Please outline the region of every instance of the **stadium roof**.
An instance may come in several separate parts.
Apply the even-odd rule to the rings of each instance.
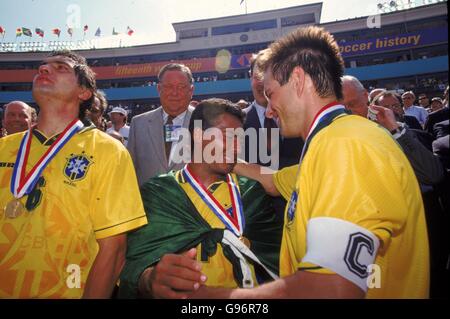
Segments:
[[[264,19],[268,17],[272,18],[289,16],[299,12],[303,13],[312,12],[318,12],[317,22],[320,22],[321,13],[322,9],[322,2],[315,3],[297,6],[265,11],[253,13],[236,15],[230,16],[196,20],[173,23],[172,24],[175,30],[180,30],[185,29],[193,24],[199,24],[199,22],[203,26],[210,24],[219,25],[223,25],[225,21],[227,23],[231,22],[240,23],[244,21],[258,21]]]
[[[270,42],[298,27],[299,25],[282,27],[279,22],[276,28],[239,33],[218,35],[212,35],[210,30],[216,27],[256,22],[269,19],[280,19],[298,14],[310,13],[314,14],[316,24],[323,26],[333,33],[345,32],[355,30],[367,29],[367,16],[324,23],[320,23],[322,2],[268,11],[209,19],[172,23],[177,35],[177,40],[172,42],[125,47],[106,48],[102,49],[79,47],[67,40],[63,44],[53,41],[53,47],[48,46],[48,51],[66,46],[70,49],[81,52],[87,59],[104,58],[109,58],[146,55],[188,51],[203,49],[208,49]],[[381,13],[381,25],[387,25],[422,19],[431,18],[437,16],[447,15],[447,2],[442,2],[386,13]],[[1,61],[35,61],[40,60],[48,54],[38,49],[43,46],[29,42],[32,44],[23,45],[28,51],[11,52],[11,47],[20,47],[21,43],[4,43],[0,44]],[[187,39],[180,39],[180,32],[197,28],[198,27],[208,28],[208,33],[206,37]],[[241,37],[244,33],[247,35],[246,40]]]

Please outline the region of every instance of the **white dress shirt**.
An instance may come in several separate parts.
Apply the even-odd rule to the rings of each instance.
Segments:
[[[120,130],[115,132],[117,132],[123,137],[124,141],[125,148],[127,146],[129,135],[130,128],[129,126],[125,124],[122,128],[118,129]],[[105,133],[109,133],[115,131],[114,126],[113,126],[105,131],[107,132]]]
[[[185,111],[174,118],[173,117],[172,124],[174,125],[182,127],[187,111],[187,110]],[[174,151],[178,143],[178,141],[176,142],[172,142],[170,154],[168,164],[170,166]],[[163,110],[163,124],[165,125],[168,119],[169,115],[169,114],[164,111],[164,108]]]
[[[266,107],[264,107],[260,105],[255,101],[254,100],[253,106],[255,107],[260,123],[261,128],[265,127],[264,126],[265,117]]]

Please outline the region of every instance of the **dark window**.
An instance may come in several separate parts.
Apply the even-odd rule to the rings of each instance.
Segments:
[[[308,13],[310,14],[306,14],[288,17],[281,18],[281,26],[284,27],[288,26],[305,24],[310,23],[314,23],[315,21],[315,17],[313,13]]]
[[[194,38],[207,37],[208,35],[208,29],[204,28],[202,29],[186,30],[180,31],[180,39],[187,39]]]
[[[237,33],[241,33],[260,30],[271,29],[277,28],[277,23],[276,19],[272,19],[274,20],[269,20],[249,23],[217,27],[212,27],[212,34],[213,36],[217,35],[221,35]]]

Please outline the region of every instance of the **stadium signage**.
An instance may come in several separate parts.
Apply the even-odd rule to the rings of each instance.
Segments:
[[[382,52],[400,50],[442,43],[448,43],[448,30],[445,28],[436,28],[384,37],[380,37],[354,41],[340,41],[339,44],[341,53],[344,58],[355,56],[367,55]],[[92,67],[97,76],[97,80],[104,80],[124,78],[129,78],[156,77],[161,67],[166,64],[172,62],[182,63],[190,67],[193,73],[210,72],[218,71],[216,68],[216,57],[211,57],[207,58],[203,58],[184,60],[169,61],[140,64],[133,64],[113,66]],[[38,70],[25,70],[0,70],[0,83],[21,83],[32,82],[33,78],[36,74]],[[241,55],[232,55],[230,61],[229,70],[237,69],[248,68],[251,54],[245,54]]]
[[[136,65],[137,66],[132,65],[128,65],[113,67],[113,76],[127,77],[128,76],[149,76],[147,75],[153,76],[157,75],[159,71],[164,65],[160,63],[156,64],[152,63],[148,63],[150,64]],[[189,67],[192,72],[196,72],[201,71],[203,67],[203,63],[199,62],[194,62],[184,61],[180,63],[182,63]],[[103,75],[106,73],[111,74],[111,67],[105,67],[103,71],[97,70],[98,74]]]
[[[193,73],[208,72],[212,72],[217,71],[217,63],[218,57],[212,57],[208,58],[203,58],[184,60],[173,60],[169,61],[140,64],[134,64],[111,66],[92,67],[98,80],[129,78],[135,78],[157,76],[160,69],[166,64],[171,62],[182,63],[189,67]],[[0,82],[16,83],[23,82],[32,82],[33,78],[36,74],[38,70],[0,70]],[[229,55],[229,69],[237,69],[248,68],[250,64],[249,61],[251,54],[245,54],[241,55]]]
[[[339,43],[340,51],[343,57],[362,55],[386,51],[403,49],[428,45],[448,42],[448,30],[445,28],[435,28],[437,29],[432,29],[414,32],[413,33],[401,34],[385,37],[380,37],[356,41],[340,41]]]

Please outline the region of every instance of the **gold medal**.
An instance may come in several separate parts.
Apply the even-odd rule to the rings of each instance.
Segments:
[[[246,237],[242,236],[238,239],[243,243],[243,244],[249,248],[250,248],[250,242]]]
[[[22,203],[18,199],[14,199],[8,203],[7,204],[4,208],[5,214],[7,218],[11,218],[12,219],[16,218],[21,215],[25,208]]]

